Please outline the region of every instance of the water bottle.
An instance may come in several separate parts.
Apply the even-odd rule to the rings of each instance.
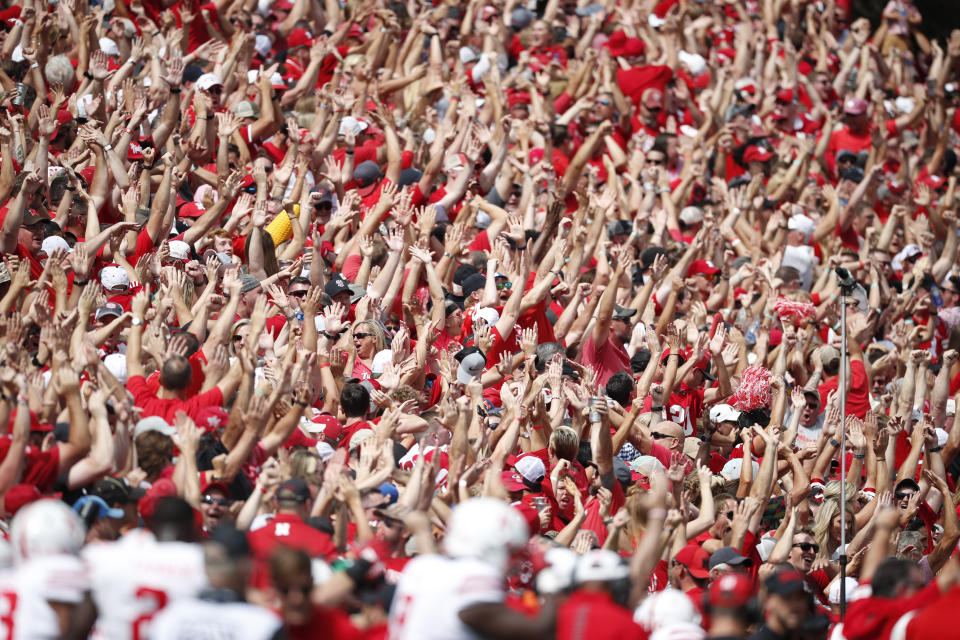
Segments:
[[[938,308],[942,307],[943,303],[942,295],[939,289],[936,285],[931,285],[930,291],[932,299],[936,307]]]

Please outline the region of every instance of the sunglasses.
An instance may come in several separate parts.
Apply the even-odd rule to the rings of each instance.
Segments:
[[[894,494],[894,498],[896,501],[900,501],[911,498],[916,492],[902,493],[904,492],[899,492]]]
[[[499,291],[504,289],[509,290],[512,288],[512,282],[503,282],[501,283],[497,283],[496,287]]]
[[[287,296],[292,296],[299,297],[301,298],[306,296],[308,292],[308,290],[297,290],[299,291],[294,291],[288,292]]]
[[[232,341],[235,342],[241,342],[244,340],[244,336],[240,335],[237,335],[232,337]]]
[[[649,159],[649,158],[645,161],[648,163],[657,165],[661,165],[665,164],[665,159]]]
[[[730,510],[732,511],[728,511],[724,514],[728,520],[733,520],[734,516],[734,511]]]
[[[806,553],[812,551],[815,553],[819,553],[819,545],[815,543],[803,542],[794,544],[793,543],[793,548],[800,548],[802,552]]]
[[[608,100],[603,99],[599,99],[595,101],[595,105],[610,106],[611,102]]]
[[[214,86],[209,89],[208,90],[209,93],[216,94],[222,94],[223,92],[223,87],[219,86]]]
[[[205,504],[216,504],[220,506],[224,507],[228,506],[229,502],[226,498],[217,498],[208,495],[203,497],[202,502]]]
[[[675,437],[668,434],[666,434],[658,432],[651,432],[651,437],[656,440],[657,439],[665,439]]]
[[[354,339],[362,340],[363,339],[368,337],[372,337],[374,334],[370,333],[361,332],[357,333],[353,334]]]

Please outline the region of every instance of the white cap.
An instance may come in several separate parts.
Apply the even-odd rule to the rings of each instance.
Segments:
[[[155,431],[167,436],[172,436],[177,433],[177,429],[165,421],[162,417],[156,416],[150,416],[140,420],[136,424],[134,432],[134,440],[146,432]]]
[[[678,54],[678,59],[686,65],[693,76],[701,75],[706,69],[706,60],[700,55],[696,53],[689,53],[685,51],[680,51]]]
[[[339,131],[339,135],[344,135],[349,132],[353,133],[353,135],[357,135],[367,129],[368,125],[365,121],[356,118],[352,116],[347,116],[341,119]]]
[[[807,240],[812,236],[816,226],[813,220],[804,214],[793,214],[788,221],[788,229],[802,232]]]
[[[688,225],[697,223],[703,221],[703,211],[699,207],[690,205],[683,208],[679,215],[679,220]]]
[[[42,246],[41,251],[48,256],[58,249],[65,251],[70,254],[73,250],[62,236],[49,236],[42,241]]]
[[[738,480],[741,475],[743,458],[733,458],[726,462],[720,473],[728,480]],[[755,461],[751,461],[753,470],[753,478],[757,478],[759,471],[759,464]]]
[[[479,229],[486,229],[491,225],[492,220],[489,214],[483,211],[478,211],[474,222],[474,226]]]
[[[479,59],[479,55],[472,47],[466,46],[462,46],[459,50],[459,58],[461,63],[465,64],[473,62]]]
[[[514,466],[519,474],[527,481],[535,484],[540,482],[546,477],[546,468],[542,460],[538,457],[534,455],[526,455],[517,460]]]
[[[691,598],[681,591],[671,588],[648,596],[634,612],[634,620],[650,633],[682,623],[692,623],[699,624],[701,617]]]
[[[110,291],[114,290],[118,286],[125,286],[129,287],[130,283],[129,277],[125,269],[119,266],[106,266],[100,272],[100,280],[103,287]]]
[[[255,41],[254,48],[260,56],[267,56],[272,48],[273,45],[268,36],[262,34],[258,34]]]
[[[195,84],[198,89],[207,90],[215,86],[223,86],[223,81],[216,73],[205,73],[198,78]]]
[[[125,385],[127,378],[126,358],[125,354],[117,353],[113,353],[107,355],[102,361],[110,373],[119,381]]]
[[[605,582],[619,580],[629,576],[629,569],[617,552],[607,549],[592,549],[583,554],[577,561],[575,569],[575,578],[578,583],[593,581],[601,581]]]
[[[319,455],[321,459],[325,462],[334,456],[335,450],[326,442],[321,440],[317,443],[316,448]]]
[[[722,422],[737,422],[741,413],[728,404],[719,404],[714,406],[710,409],[709,416],[710,421],[716,424]]]
[[[840,604],[841,584],[841,580],[838,578],[833,581],[830,585],[828,597],[831,604]],[[852,593],[860,585],[856,579],[849,577],[845,577],[845,588],[846,598],[849,603]]]
[[[495,326],[500,319],[500,315],[494,307],[485,307],[476,312],[475,318],[482,319],[486,321],[490,327]]]
[[[649,455],[642,455],[629,462],[628,466],[635,472],[648,477],[656,471],[664,471],[665,467],[656,457]]]
[[[938,427],[934,429],[938,439],[937,446],[942,448],[946,443],[948,439],[948,432],[942,428]]]
[[[762,561],[766,562],[777,541],[773,536],[764,536],[755,546],[756,549]]]
[[[565,547],[549,548],[544,555],[544,562],[548,565],[540,571],[536,579],[537,592],[541,594],[556,594],[569,588],[573,583],[575,567],[579,557],[575,552]]]
[[[120,54],[117,43],[113,39],[106,37],[99,38],[99,49],[109,56],[119,56]]]
[[[188,260],[190,253],[190,247],[188,243],[178,240],[169,241],[169,254],[172,259],[181,260]]]
[[[385,364],[391,361],[393,356],[393,353],[391,349],[384,349],[375,354],[371,366],[371,371],[373,375],[379,375],[383,373]]]
[[[903,261],[913,257],[922,253],[922,249],[916,244],[907,244],[901,251],[894,256],[891,262],[891,267],[895,270],[900,271],[903,267]]]

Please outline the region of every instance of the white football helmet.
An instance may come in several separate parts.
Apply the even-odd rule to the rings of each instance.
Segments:
[[[536,585],[538,594],[558,594],[573,586],[575,569],[579,556],[567,547],[555,547],[548,550],[543,556],[547,566],[538,573]]]
[[[629,568],[615,551],[607,549],[593,549],[580,556],[577,561],[574,575],[576,582],[580,583],[596,581],[609,582],[625,579],[629,576]]]
[[[39,557],[61,554],[76,554],[84,544],[86,533],[84,525],[77,514],[63,502],[53,499],[43,499],[30,504],[20,510],[14,518],[11,529],[11,537],[16,561],[21,562]]]
[[[445,552],[450,556],[456,558],[477,558],[505,572],[511,554],[524,546],[529,539],[529,528],[522,515],[503,501],[493,498],[480,497],[471,499],[459,504],[453,511],[443,543]]]

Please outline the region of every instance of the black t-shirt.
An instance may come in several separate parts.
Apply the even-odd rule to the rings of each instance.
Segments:
[[[197,465],[199,471],[205,471],[214,469],[212,460],[219,455],[229,453],[229,451],[221,441],[217,440],[208,446],[199,450],[197,454]],[[244,473],[240,472],[228,486],[231,500],[246,500],[252,492],[253,488]]]

